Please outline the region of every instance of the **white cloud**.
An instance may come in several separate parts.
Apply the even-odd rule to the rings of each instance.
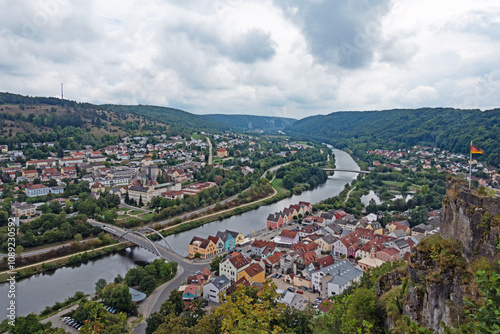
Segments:
[[[0,90],[29,95],[58,96],[61,81],[65,87],[65,98],[93,103],[152,104],[177,107],[196,113],[245,113],[294,117],[298,118],[341,110],[365,110],[406,107],[439,106],[491,108],[500,104],[499,55],[500,4],[494,0],[474,1],[386,0],[375,5],[369,2],[312,0],[283,1],[279,0],[160,1],[139,2],[135,0],[70,2],[66,0],[21,0],[14,3],[0,0],[0,10],[5,13],[0,28]]]

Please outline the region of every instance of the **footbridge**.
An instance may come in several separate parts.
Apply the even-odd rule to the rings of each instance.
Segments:
[[[346,172],[350,172],[362,174],[369,174],[370,172],[371,171],[355,170],[343,169],[339,169],[323,168],[324,171],[329,171]]]
[[[173,260],[178,261],[181,256],[175,253],[173,249],[165,238],[156,230],[146,227],[142,227],[137,230],[132,230],[92,220],[88,220],[91,225],[100,227],[104,231],[117,237],[118,237],[118,240],[123,239],[143,248],[158,256],[167,260]],[[153,233],[161,237],[160,242],[154,242],[146,236]]]

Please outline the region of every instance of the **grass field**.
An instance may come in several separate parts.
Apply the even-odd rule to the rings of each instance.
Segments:
[[[151,219],[153,217],[153,213],[146,213],[148,214],[141,215],[140,218],[143,219]]]
[[[193,139],[198,140],[202,137],[197,133],[192,133],[191,136]]]
[[[131,210],[132,209],[126,208],[119,208],[118,211],[126,212]]]
[[[275,178],[271,183],[271,184],[276,191],[278,192],[278,196],[280,195],[288,192],[288,190],[282,187],[283,180],[280,178]]]
[[[138,215],[144,212],[142,211],[137,210],[133,210],[129,212],[128,213],[128,214],[133,215]]]

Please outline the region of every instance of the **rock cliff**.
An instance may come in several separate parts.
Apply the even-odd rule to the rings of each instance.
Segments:
[[[470,266],[481,257],[491,261],[496,255],[496,243],[500,236],[500,196],[484,196],[474,190],[470,191],[464,181],[452,178],[447,181],[447,193],[443,201],[443,226],[440,235],[433,235],[422,240],[412,252],[407,269],[408,274],[405,278],[401,272],[384,274],[379,280],[376,288],[383,301],[384,295],[397,294],[399,312],[387,312],[390,318],[385,322],[396,332],[401,332],[401,319],[405,316],[419,325],[440,333],[444,333],[444,325],[457,328],[465,316],[464,297],[474,301],[478,296],[474,281],[474,269]]]

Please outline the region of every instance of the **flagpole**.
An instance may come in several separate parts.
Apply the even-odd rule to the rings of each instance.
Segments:
[[[471,171],[472,167],[471,169],[472,163],[472,139],[471,141],[471,145],[469,151],[470,149],[470,158],[469,162],[470,160],[469,173],[469,191],[471,188]]]

